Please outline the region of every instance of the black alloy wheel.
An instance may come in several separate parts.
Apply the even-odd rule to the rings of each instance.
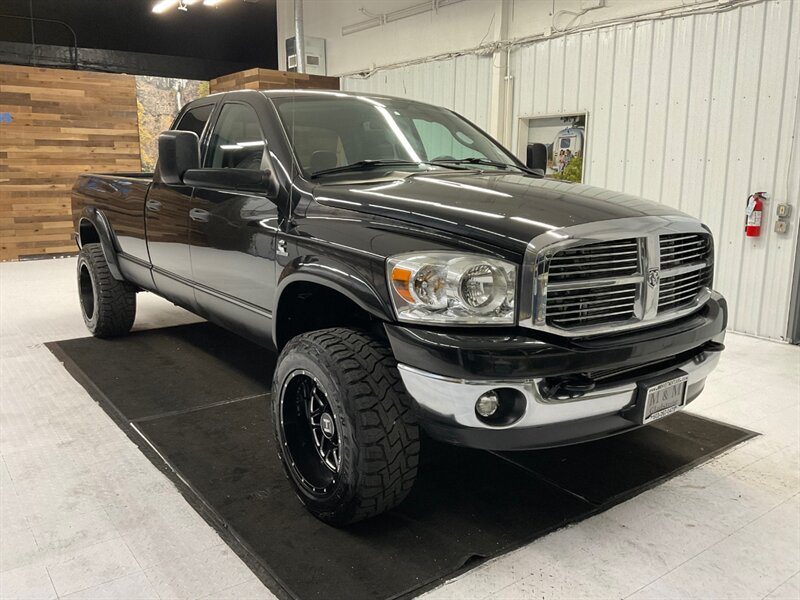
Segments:
[[[324,494],[329,486],[335,483],[341,460],[338,430],[334,413],[328,401],[326,392],[317,378],[309,372],[299,368],[288,376],[284,384],[281,396],[281,425],[284,432],[286,446],[292,469],[302,484],[311,492],[317,494]]]
[[[419,431],[411,399],[404,388],[394,357],[386,341],[366,332],[345,328],[332,328],[301,334],[290,340],[279,355],[273,379],[272,396],[272,420],[278,452],[287,476],[300,500],[313,515],[331,525],[342,526],[380,514],[399,504],[408,495],[416,478],[420,448]]]

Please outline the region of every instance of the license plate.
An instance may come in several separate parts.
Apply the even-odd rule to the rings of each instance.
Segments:
[[[645,424],[665,417],[677,411],[684,405],[688,386],[688,375],[684,374],[659,383],[645,386],[644,404],[642,414],[642,423]]]

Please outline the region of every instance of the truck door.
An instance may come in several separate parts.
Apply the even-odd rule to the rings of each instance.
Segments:
[[[275,244],[278,227],[278,209],[275,201],[259,194],[196,188],[189,213],[192,268],[196,298],[202,314],[253,339],[268,339],[271,331],[271,317],[275,288]],[[245,102],[229,101],[223,104],[210,137],[204,164],[206,168],[271,169],[264,130],[253,107]]]
[[[145,211],[147,242],[154,282],[160,294],[174,302],[191,310],[196,310],[195,294],[191,283],[192,274],[189,244],[189,216],[192,188],[184,186],[167,186],[161,182],[157,169],[145,203]],[[195,104],[178,119],[175,129],[195,132],[201,140],[214,107],[214,100],[207,103]]]

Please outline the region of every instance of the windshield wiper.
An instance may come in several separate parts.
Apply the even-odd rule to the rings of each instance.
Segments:
[[[454,169],[464,170],[466,167],[461,167],[455,164],[443,164],[439,161],[434,162],[426,161],[415,161],[396,159],[369,159],[355,162],[350,164],[317,171],[310,174],[310,178],[315,178],[321,175],[358,171],[369,170],[382,167],[401,166],[408,166],[429,165]]]
[[[500,162],[478,157],[468,157],[470,158],[458,159],[447,159],[434,161],[437,164],[446,163],[456,165],[470,164],[490,166],[505,169],[514,168],[530,174],[540,175],[540,173],[530,169],[513,164]]]

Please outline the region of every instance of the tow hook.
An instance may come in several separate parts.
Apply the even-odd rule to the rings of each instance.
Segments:
[[[721,352],[725,349],[725,345],[723,343],[714,341],[710,341],[701,347],[702,351],[707,352]]]
[[[588,392],[592,391],[596,386],[596,382],[588,376],[577,374],[573,374],[561,377],[546,378],[539,384],[540,392],[543,398],[547,400],[562,399],[573,399],[581,396]]]

